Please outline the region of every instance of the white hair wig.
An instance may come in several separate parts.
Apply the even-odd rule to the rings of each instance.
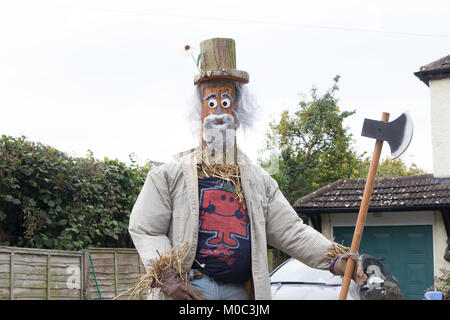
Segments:
[[[237,97],[236,103],[233,108],[236,116],[236,129],[242,129],[245,133],[248,129],[252,129],[254,124],[259,118],[261,109],[252,93],[250,91],[247,85],[236,81],[235,83],[236,87]],[[197,86],[189,104],[192,109],[188,116],[194,136],[198,137],[202,125],[201,120],[201,98],[200,86]]]

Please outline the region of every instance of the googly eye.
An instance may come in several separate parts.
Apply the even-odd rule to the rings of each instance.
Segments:
[[[216,108],[218,104],[216,100],[214,99],[209,99],[208,102],[208,106],[211,108]]]
[[[231,105],[231,103],[230,99],[226,98],[225,98],[223,99],[222,99],[221,103],[222,107],[227,108]]]

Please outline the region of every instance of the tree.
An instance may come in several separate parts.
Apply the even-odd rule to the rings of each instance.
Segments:
[[[290,203],[307,194],[323,186],[342,178],[353,178],[359,171],[361,157],[351,148],[352,136],[343,123],[346,118],[353,115],[356,111],[341,111],[338,105],[338,100],[335,95],[338,90],[339,75],[333,79],[333,85],[323,95],[319,95],[317,88],[313,87],[310,92],[311,99],[300,101],[298,110],[293,113],[284,110],[279,121],[272,121],[267,132],[266,143],[266,149],[278,155],[279,163],[279,169],[273,176],[278,183],[281,190]],[[263,167],[268,161],[260,158],[260,163]]]
[[[403,162],[402,158],[398,158],[393,160],[386,158],[379,163],[377,171],[377,177],[386,177],[407,176],[423,174],[427,174],[424,170],[420,168],[414,163],[409,166]],[[357,173],[355,177],[363,178],[367,178],[368,172],[370,166],[371,158],[366,158],[360,162],[360,166]]]

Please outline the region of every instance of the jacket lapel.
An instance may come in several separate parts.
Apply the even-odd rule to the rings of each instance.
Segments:
[[[191,153],[183,156],[182,161],[182,170],[185,177],[185,185],[189,199],[189,203],[190,209],[194,219],[193,221],[197,222],[199,213],[198,184],[197,164],[198,160],[197,150],[196,149]],[[193,230],[196,230],[195,226]]]

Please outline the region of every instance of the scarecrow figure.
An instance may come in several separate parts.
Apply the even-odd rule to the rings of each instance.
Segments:
[[[129,227],[130,234],[147,271],[155,272],[154,266],[162,263],[161,253],[171,250],[183,248],[177,264],[171,263],[159,268],[152,285],[152,298],[187,299],[271,299],[271,295],[267,254],[268,245],[279,249],[310,266],[319,269],[329,269],[332,273],[343,276],[348,258],[353,259],[359,263],[358,255],[331,241],[302,221],[282,194],[273,178],[259,166],[252,164],[236,144],[236,129],[248,125],[255,112],[245,100],[245,84],[250,80],[247,72],[236,70],[235,44],[233,39],[214,38],[201,42],[200,74],[193,79],[197,87],[199,100],[196,112],[200,117],[198,124],[200,143],[199,147],[182,155],[175,161],[151,170],[132,211]],[[358,263],[352,279],[361,286],[367,278]]]

